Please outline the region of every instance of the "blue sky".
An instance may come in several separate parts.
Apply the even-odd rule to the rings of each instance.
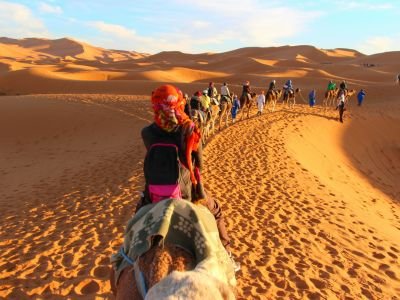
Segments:
[[[57,38],[70,37],[101,47],[152,53],[163,51],[176,50],[190,53],[219,52],[250,46],[312,45],[323,49],[342,48],[352,48],[367,54],[400,50],[400,0],[329,0],[311,1],[289,0],[163,0],[108,1],[102,0],[69,1],[49,0],[38,1],[32,0],[5,1],[0,0],[0,35],[14,38],[33,37]]]

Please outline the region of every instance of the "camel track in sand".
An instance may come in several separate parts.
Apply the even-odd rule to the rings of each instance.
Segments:
[[[51,96],[29,96],[24,105],[38,102],[45,102],[52,106],[59,106],[63,112],[72,107],[69,117],[83,120],[82,127],[78,128],[64,123],[56,131],[65,130],[63,135],[49,134],[40,140],[34,135],[35,142],[20,141],[20,159],[30,162],[18,172],[22,175],[39,165],[42,169],[40,174],[44,179],[29,181],[20,175],[21,181],[12,192],[1,195],[3,220],[0,224],[1,241],[0,246],[1,255],[0,264],[0,296],[9,299],[26,299],[46,297],[53,299],[77,298],[92,299],[96,296],[108,298],[112,297],[109,281],[110,256],[120,246],[126,223],[133,213],[142,183],[142,166],[141,161],[145,153],[143,147],[138,147],[140,140],[140,128],[149,123],[147,112],[147,101],[140,101],[128,96],[78,95],[57,95]],[[107,122],[106,127],[116,126],[117,131],[104,134],[98,131],[98,122]],[[2,174],[6,180],[19,162],[10,155],[10,168]],[[51,153],[41,161],[37,153]],[[79,160],[79,165],[68,165],[68,160]],[[57,175],[51,173],[55,170],[50,161],[56,161]],[[72,143],[80,138],[83,131],[83,141],[78,141],[78,145]],[[96,145],[102,145],[99,150],[93,150]],[[14,100],[25,101],[25,96]],[[83,146],[87,142],[89,147]]]
[[[398,257],[400,248],[394,240],[381,240],[374,229],[359,218],[342,194],[322,183],[320,179],[305,168],[288,152],[286,136],[290,132],[301,136],[304,116],[310,113],[304,106],[293,111],[282,110],[238,123],[230,127],[210,141],[205,150],[205,166],[204,179],[206,186],[217,199],[221,199],[234,245],[233,253],[242,266],[242,270],[238,274],[238,295],[240,299],[300,299],[340,298],[351,297],[360,298],[364,297],[371,298],[390,297],[400,293],[399,288],[389,291],[387,285],[394,287],[398,283],[399,269]],[[319,118],[330,120],[337,118],[335,112],[324,114],[322,109],[314,113]],[[398,208],[393,211],[393,218],[400,220]]]
[[[288,150],[285,135],[292,133],[302,136],[308,112],[306,108],[299,106],[293,111],[282,110],[234,124],[213,137],[204,150],[205,164],[204,175],[206,186],[216,198],[220,200],[227,218],[227,226],[234,243],[233,253],[243,268],[238,274],[238,298],[245,299],[351,298],[383,298],[398,295],[400,247],[392,240],[379,236],[377,229],[365,222],[339,191],[333,189],[301,164]],[[90,110],[105,111],[118,118],[100,121],[117,124],[123,140],[128,136],[133,138],[112,151],[107,148],[101,150],[95,161],[82,159],[80,169],[64,167],[60,176],[43,180],[29,188],[27,183],[18,185],[15,191],[3,193],[0,252],[0,296],[12,299],[20,299],[48,297],[53,299],[69,297],[73,298],[92,299],[96,296],[110,298],[111,294],[108,279],[109,257],[120,245],[126,223],[133,213],[138,193],[143,186],[142,163],[145,152],[140,139],[140,129],[151,121],[148,101],[139,101],[122,96],[87,95],[83,96],[45,96],[54,100],[85,104]],[[51,148],[47,141],[39,141],[37,147],[49,147],[52,152],[52,159],[59,160],[59,169],[65,165],[58,155],[67,151],[69,143],[57,142],[58,148]],[[316,118],[330,120],[337,116],[333,112],[326,114],[320,113]],[[398,207],[392,207],[392,217],[400,221]],[[24,147],[34,147],[23,142],[17,145],[24,155]],[[14,169],[11,164],[9,169],[3,169],[0,175],[5,176]],[[21,173],[32,168],[27,165],[19,168]],[[94,142],[107,144],[100,133],[100,140]],[[357,185],[358,192],[362,193],[363,185]],[[47,139],[58,139],[52,135]],[[94,116],[92,122],[98,121]]]

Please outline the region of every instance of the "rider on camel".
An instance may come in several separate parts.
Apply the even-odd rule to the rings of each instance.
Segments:
[[[292,84],[292,80],[288,80],[283,87],[284,91],[284,99],[287,98],[289,93],[291,94],[294,93],[294,92]]]
[[[336,88],[336,83],[334,83],[331,79],[328,84],[327,90],[329,91],[331,90],[335,90]]]
[[[203,90],[203,94],[200,98],[201,103],[204,111],[206,113],[207,119],[208,121],[211,117],[211,109],[210,104],[211,106],[211,100],[209,96],[208,95],[208,90],[206,89],[207,90]]]
[[[192,110],[196,110],[203,111],[204,109],[202,105],[200,97],[201,97],[201,92],[197,90],[191,98],[190,102],[190,106]]]
[[[224,83],[221,87],[221,97],[231,98],[231,93],[229,91],[228,85],[225,81]]]
[[[149,151],[153,145],[168,144],[176,145],[179,153],[179,159],[182,163],[181,173],[180,176],[185,180],[179,180],[179,184],[182,195],[181,198],[193,202],[199,202],[205,205],[215,217],[221,241],[226,249],[230,243],[230,239],[226,231],[224,217],[220,206],[218,202],[207,194],[202,187],[200,173],[203,166],[201,135],[200,129],[194,124],[184,112],[184,101],[182,93],[179,89],[171,85],[163,85],[155,90],[152,94],[151,100],[154,113],[154,122],[150,125],[142,129],[141,135],[147,151]],[[137,206],[136,212],[145,205],[153,203],[146,188],[143,196]]]
[[[267,98],[269,94],[272,93],[274,95],[275,95],[276,81],[274,80],[272,80],[269,85],[268,91],[267,92],[266,96]]]
[[[344,97],[348,96],[347,95],[347,90],[348,92],[347,85],[347,84],[345,80],[343,80],[340,84],[340,90],[344,92]],[[339,99],[339,96],[338,97]]]
[[[214,87],[214,82],[210,82],[209,85],[209,86],[207,90],[207,94],[209,98],[210,97],[211,102],[214,102],[214,104],[218,104],[217,101],[218,92],[215,86]]]
[[[251,99],[251,94],[250,83],[251,82],[247,81],[243,84],[242,97],[247,97],[247,99]]]
[[[190,118],[191,115],[191,108],[189,100],[189,97],[187,93],[184,93],[183,97],[185,102],[184,111]]]

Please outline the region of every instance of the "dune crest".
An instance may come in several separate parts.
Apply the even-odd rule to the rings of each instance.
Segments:
[[[68,38],[53,40],[29,38],[20,40],[5,38],[0,38],[0,92],[8,94],[50,93],[79,93],[94,90],[93,82],[110,81],[105,89],[100,85],[96,88],[105,93],[120,94],[122,88],[132,94],[146,94],[150,91],[142,86],[142,81],[157,82],[194,83],[205,84],[210,81],[227,82],[239,86],[246,79],[251,81],[252,85],[261,88],[266,88],[270,80],[276,79],[279,86],[292,76],[296,79],[295,84],[308,89],[312,88],[325,89],[328,80],[333,79],[337,80],[346,79],[357,87],[365,87],[374,89],[377,84],[394,84],[394,75],[400,71],[400,52],[391,52],[372,55],[365,55],[350,49],[321,49],[305,45],[261,48],[255,47],[243,48],[221,53],[210,53],[190,54],[177,51],[167,51],[152,55],[138,53],[133,51],[107,50]],[[23,79],[12,73],[29,70],[29,75],[35,84],[22,84]],[[51,78],[56,86],[69,86],[68,91],[53,88],[47,78]],[[305,78],[314,77],[312,86]]]

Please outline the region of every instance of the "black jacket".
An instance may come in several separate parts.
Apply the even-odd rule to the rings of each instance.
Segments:
[[[273,82],[271,82],[269,86],[269,90],[274,90],[276,87],[275,83]]]
[[[174,144],[178,146],[180,159],[185,165],[187,165],[185,152],[184,137],[181,130],[179,128],[177,131],[169,133],[159,127],[154,123],[142,129],[141,136],[142,134],[142,139],[147,150],[151,147],[150,146],[156,143],[165,143]],[[202,155],[202,146],[200,141],[199,145],[198,150],[192,152],[192,159],[195,167],[202,169],[203,164]]]
[[[199,97],[195,96],[193,96],[190,101],[190,105],[191,109],[199,110],[203,110],[203,108]]]
[[[250,88],[250,86],[246,85],[244,85],[243,88],[242,94],[250,94],[251,93]]]

